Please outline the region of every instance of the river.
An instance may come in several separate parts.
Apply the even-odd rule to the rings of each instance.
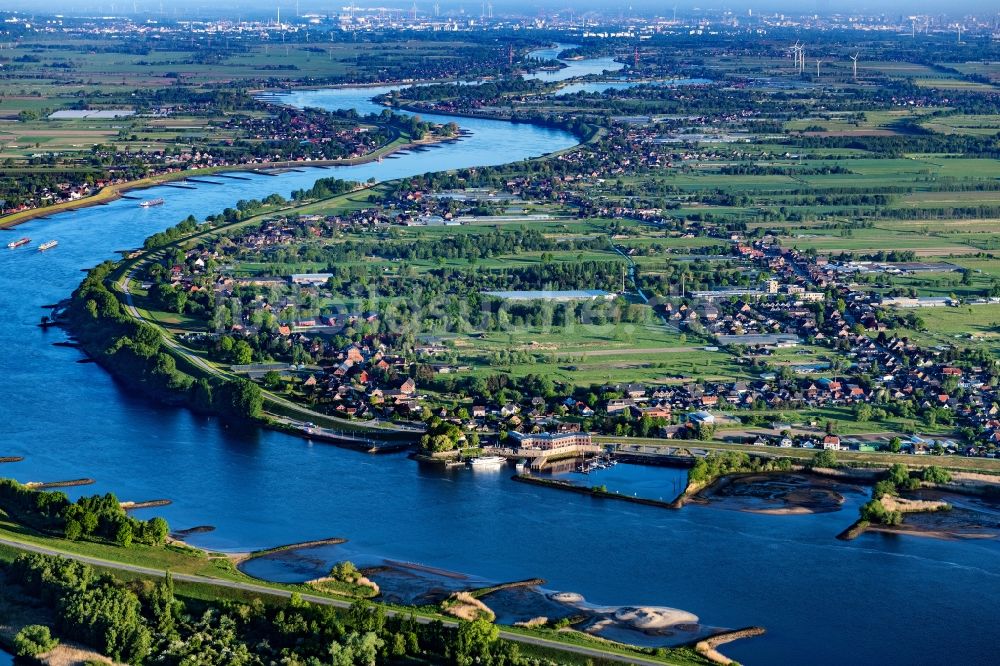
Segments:
[[[551,71],[541,70],[525,75],[526,79],[536,79],[546,83],[551,83],[563,81],[573,78],[591,75],[601,75],[607,72],[613,72],[623,69],[624,65],[610,56],[580,60],[560,60],[556,57],[563,51],[578,46],[573,44],[555,44],[554,46],[535,50],[528,53],[528,57],[543,60],[557,60],[567,66],[558,70]]]
[[[574,140],[563,132],[482,120],[457,120],[474,135],[457,143],[379,163],[222,181],[223,185],[198,184],[192,189],[160,187],[141,196],[166,198],[165,206],[142,210],[128,199],[26,223],[3,238],[32,237],[32,248],[0,249],[0,371],[6,383],[0,399],[0,456],[24,455],[24,462],[0,465],[0,474],[31,482],[93,477],[96,485],[71,490],[71,496],[112,491],[127,500],[172,499],[171,506],[142,513],[164,515],[175,529],[212,524],[217,530],[189,537],[194,544],[213,549],[246,550],[326,537],[350,539],[340,552],[414,562],[498,581],[542,577],[550,589],[578,592],[595,604],[659,604],[693,612],[706,624],[723,627],[766,626],[768,635],[726,646],[724,653],[746,664],[799,663],[986,663],[1000,643],[1000,629],[992,619],[1000,592],[1000,547],[996,544],[868,535],[848,543],[833,538],[854,519],[862,495],[850,495],[842,512],[800,516],[768,516],[695,506],[675,511],[586,497],[512,482],[509,475],[427,469],[401,455],[371,456],[274,432],[223,424],[218,420],[150,403],[120,386],[75,349],[51,345],[66,338],[60,330],[41,331],[35,326],[47,305],[67,296],[82,278],[82,271],[191,214],[201,217],[246,199],[303,187],[322,176],[382,180],[442,169],[520,159],[567,147]],[[298,92],[287,98],[291,103],[322,106],[360,105],[379,89]],[[674,487],[670,470],[634,467],[628,482],[646,493]],[[61,241],[57,248],[41,254],[33,247],[50,237]]]

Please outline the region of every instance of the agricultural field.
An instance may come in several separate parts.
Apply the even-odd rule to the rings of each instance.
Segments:
[[[921,121],[920,125],[931,131],[944,134],[956,134],[982,136],[989,136],[1000,133],[1000,118],[994,115],[955,114],[931,118]]]
[[[1000,304],[970,304],[957,307],[943,307],[915,308],[906,312],[911,312],[922,320],[924,326],[921,330],[901,329],[900,333],[911,337],[923,344],[953,346],[964,348],[983,349],[996,353],[1000,352]]]

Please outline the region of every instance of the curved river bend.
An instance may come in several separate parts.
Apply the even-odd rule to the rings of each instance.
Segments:
[[[147,195],[166,198],[165,206],[141,210],[129,199],[31,222],[5,236],[61,241],[52,252],[0,249],[0,374],[5,382],[0,407],[0,456],[24,455],[24,462],[0,466],[0,473],[26,481],[94,477],[97,485],[73,490],[73,494],[113,491],[126,500],[172,499],[174,504],[156,511],[178,528],[209,524],[218,529],[189,539],[205,548],[245,550],[332,536],[348,538],[347,551],[419,563],[501,581],[541,576],[554,589],[578,592],[594,603],[667,605],[693,612],[709,625],[735,627],[764,624],[768,635],[726,646],[725,653],[746,664],[987,663],[1000,643],[1000,627],[992,620],[1000,593],[1000,548],[991,542],[956,542],[868,535],[849,543],[833,539],[853,519],[862,496],[850,496],[842,512],[801,516],[768,516],[695,507],[674,511],[599,500],[511,482],[506,474],[428,471],[400,455],[374,457],[273,432],[231,426],[134,397],[94,364],[79,363],[79,351],[51,344],[64,339],[62,331],[37,329],[42,305],[64,299],[82,278],[82,271],[191,214],[201,217],[246,199],[301,188],[324,176],[383,180],[437,170],[518,160],[573,145],[573,138],[559,131],[480,120],[458,119],[474,136],[433,150],[357,167],[307,170],[185,189],[161,187]],[[349,103],[364,113],[378,89],[299,92],[285,97],[290,103],[337,108]],[[641,483],[668,483],[650,469]]]

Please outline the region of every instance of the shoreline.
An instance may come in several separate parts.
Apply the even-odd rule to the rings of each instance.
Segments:
[[[317,168],[357,166],[369,163],[400,151],[437,144],[462,138],[458,136],[416,140],[393,146],[399,138],[372,152],[359,157],[330,160],[265,162],[258,163],[187,169],[106,186],[96,193],[79,199],[13,213],[0,218],[0,230],[11,230],[24,223],[41,218],[100,205],[106,205],[122,198],[125,193],[136,190],[148,189],[173,182],[223,173],[252,173],[275,169]]]

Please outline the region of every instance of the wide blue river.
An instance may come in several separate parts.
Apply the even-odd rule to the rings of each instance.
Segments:
[[[172,505],[155,511],[178,529],[209,524],[217,529],[188,539],[205,548],[245,550],[326,537],[347,537],[346,551],[418,563],[501,581],[541,576],[551,589],[577,592],[597,604],[651,604],[679,608],[698,615],[703,623],[721,627],[765,626],[768,635],[726,646],[723,652],[745,664],[884,664],[993,663],[1000,636],[995,610],[1000,594],[1000,548],[992,542],[956,542],[871,535],[847,543],[833,537],[854,520],[861,495],[851,495],[842,512],[802,516],[769,516],[698,507],[672,511],[584,497],[512,482],[507,474],[428,470],[400,455],[372,456],[256,428],[228,426],[218,420],[154,404],[122,388],[95,364],[82,363],[79,351],[51,344],[65,339],[64,332],[36,328],[43,306],[66,297],[82,278],[82,271],[191,214],[203,217],[243,199],[290,192],[325,176],[383,180],[431,171],[523,159],[573,145],[573,138],[561,132],[498,122],[458,119],[474,135],[436,149],[358,167],[308,170],[183,188],[160,187],[141,196],[166,198],[164,206],[144,210],[127,200],[34,221],[2,235],[0,250],[0,456],[24,455],[24,462],[0,466],[0,474],[28,482],[93,477],[97,483],[70,494],[113,491],[125,500],[171,499]],[[668,495],[677,488],[676,471],[631,467],[609,478],[609,487]],[[300,92],[285,98],[293,104],[373,110],[368,98],[379,89]],[[34,239],[30,247],[7,251],[6,242],[24,235]],[[59,239],[59,247],[42,254],[33,248],[47,239]]]

